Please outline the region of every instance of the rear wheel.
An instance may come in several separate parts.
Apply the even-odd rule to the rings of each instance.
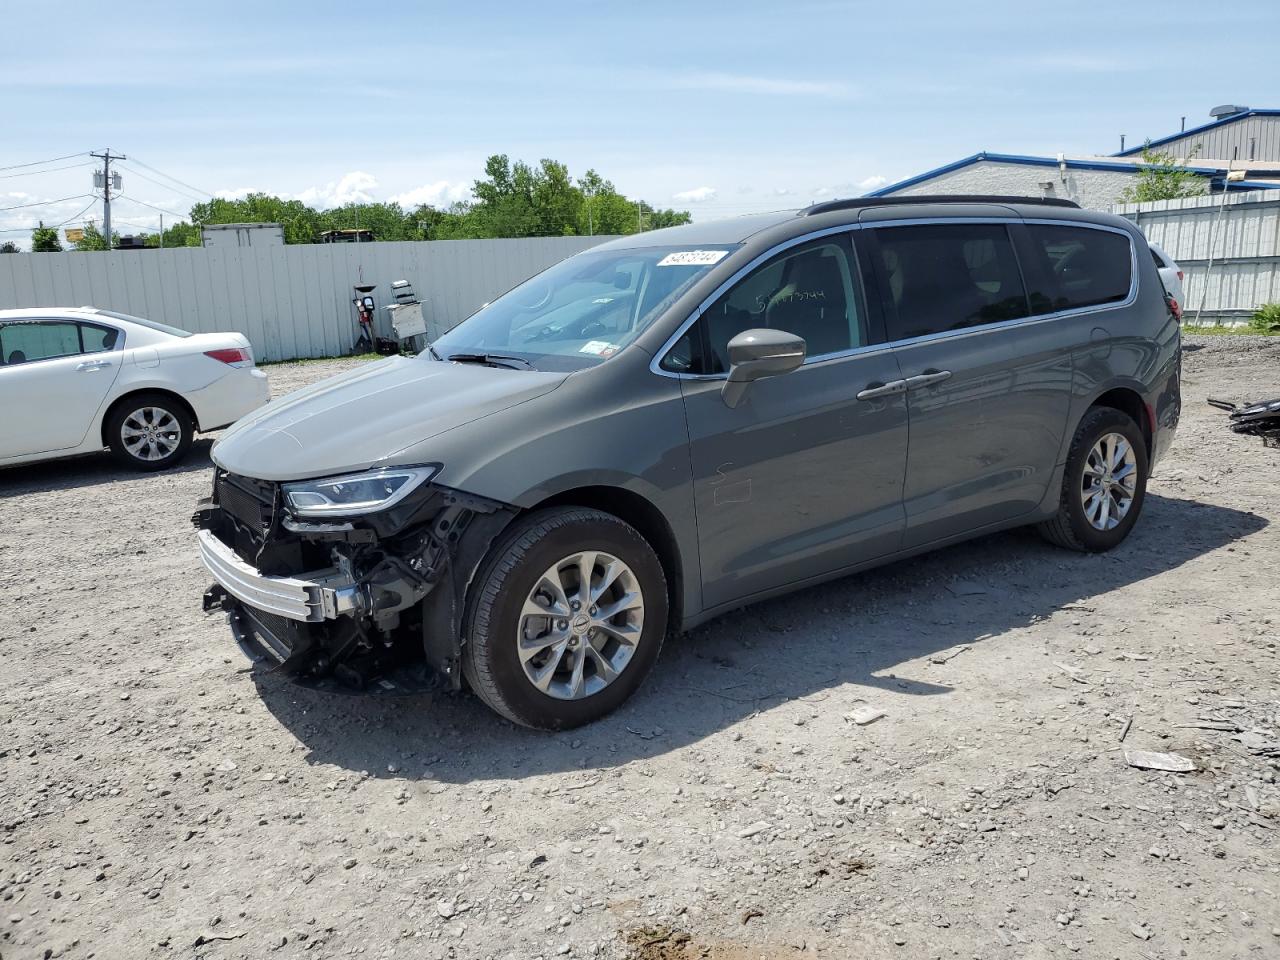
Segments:
[[[1066,548],[1086,552],[1100,552],[1113,548],[1125,539],[1136,522],[1143,504],[1148,471],[1148,459],[1145,440],[1138,425],[1126,414],[1116,409],[1098,407],[1088,411],[1078,427],[1072,443],[1064,473],[1062,492],[1057,516],[1039,526],[1041,534],[1049,541]]]
[[[194,422],[184,407],[165,394],[157,393],[143,393],[129,397],[112,411],[108,419],[106,430],[108,443],[114,457],[124,465],[143,471],[155,471],[167,468],[181,460],[190,448],[194,434]]]
[[[540,511],[518,522],[497,547],[473,584],[463,665],[469,684],[486,704],[515,723],[542,729],[566,729],[599,719],[624,702],[639,686],[657,658],[666,632],[668,607],[665,576],[655,552],[634,528],[610,514],[578,507]]]

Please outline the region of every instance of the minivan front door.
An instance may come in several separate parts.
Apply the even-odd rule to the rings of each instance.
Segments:
[[[717,607],[891,553],[897,550],[905,523],[901,500],[907,448],[907,412],[903,393],[882,388],[902,380],[892,350],[869,345],[858,275],[847,238],[838,236],[795,247],[761,265],[722,295],[669,352],[662,369],[701,375],[682,379],[692,465],[705,609]],[[806,339],[808,361],[794,372],[752,382],[740,403],[730,408],[722,397],[729,339],[756,327],[782,330]]]

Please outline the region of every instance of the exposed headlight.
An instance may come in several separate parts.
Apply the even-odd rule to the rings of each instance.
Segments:
[[[387,509],[395,505],[439,472],[440,466],[389,468],[323,479],[285,484],[283,488],[287,504],[293,513],[304,516],[347,516],[367,514]]]

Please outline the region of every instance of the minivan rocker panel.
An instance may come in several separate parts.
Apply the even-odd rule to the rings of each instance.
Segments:
[[[1032,524],[1057,545],[1080,551],[1106,550],[1123,541],[1138,519],[1150,470],[1171,442],[1180,414],[1180,334],[1141,234],[1125,221],[1055,202],[937,199],[827,203],[805,211],[662,230],[613,241],[564,261],[496,300],[437,340],[428,354],[373,363],[276,401],[232,429],[213,448],[214,490],[196,509],[200,552],[214,578],[204,608],[224,610],[244,652],[311,685],[377,690],[414,690],[442,675],[517,723],[556,730],[595,720],[628,699],[657,659],[664,636],[741,605],[996,530]]]

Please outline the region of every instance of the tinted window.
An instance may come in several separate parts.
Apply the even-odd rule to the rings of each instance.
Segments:
[[[875,231],[879,244],[885,295],[889,340],[900,340],[1027,316],[1029,307],[1018,264],[1006,227],[1000,224],[946,224],[881,228]]]
[[[1030,224],[1028,228],[1034,250],[1043,253],[1051,287],[1046,293],[1051,302],[1051,310],[1060,310],[1119,302],[1128,298],[1132,276],[1131,244],[1128,236],[1110,231],[1063,225]]]
[[[87,324],[80,324],[80,331],[84,353],[92,353],[109,351],[115,348],[120,334],[116,329]]]
[[[79,354],[81,350],[78,326],[75,322],[55,321],[40,321],[8,324],[0,328],[0,356],[6,365],[29,362]]]
[[[728,371],[728,343],[735,335],[754,328],[778,329],[800,336],[806,341],[807,356],[815,357],[850,349],[864,343],[855,282],[856,273],[844,238],[818,242],[779,256],[754,270],[713,303],[664,358],[662,368],[678,372],[714,374]]]

